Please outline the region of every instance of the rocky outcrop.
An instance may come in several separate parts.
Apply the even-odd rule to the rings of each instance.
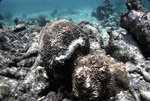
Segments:
[[[24,20],[20,18],[14,18],[14,22],[16,25],[20,24],[31,25],[35,25],[35,21],[32,19],[31,19],[28,21]]]
[[[98,26],[92,24],[86,21],[83,21],[78,24],[83,30],[87,31],[89,39],[90,47],[91,48],[95,50],[100,51],[102,50],[102,46],[104,45],[102,36],[101,32],[102,33],[98,27]]]
[[[73,89],[74,95],[84,101],[98,101],[101,99],[108,99],[111,97],[113,97],[121,91],[124,90],[128,90],[129,88],[129,79],[127,74],[125,70],[125,66],[122,64],[114,62],[104,55],[103,55],[96,52],[92,55],[90,54],[86,56],[82,57],[80,57],[77,59],[75,65],[76,63],[75,69],[73,75]]]
[[[15,27],[11,30],[14,32],[19,32],[25,30],[26,28],[25,24],[20,24],[16,26],[13,26]]]
[[[85,29],[88,31],[85,31],[79,27],[76,25],[66,20],[60,20],[48,24],[42,29],[40,39],[40,53],[42,57],[48,76],[53,78],[56,86],[59,88],[56,88],[60,90],[68,89],[73,90],[73,94],[79,99],[84,101],[93,100],[97,101],[101,99],[107,99],[113,96],[114,96],[122,90],[127,90],[129,87],[129,79],[126,72],[125,71],[125,67],[123,64],[117,63],[102,55],[98,55],[99,53],[93,55],[89,54],[89,47],[88,34],[90,31],[90,29]],[[83,26],[82,25],[81,22],[79,25]],[[73,80],[72,82],[70,81]]]
[[[5,101],[15,101],[21,98],[19,97],[23,95],[26,93],[27,93],[27,86],[20,86],[24,84],[25,83],[23,83],[28,73],[30,73],[30,69],[34,63],[38,54],[37,49],[38,51],[37,44],[34,44],[34,42],[38,43],[38,37],[37,39],[39,32],[37,31],[41,29],[39,28],[34,25],[26,25],[26,29],[23,30],[19,30],[16,32],[13,31],[14,28],[17,28],[17,26],[10,27],[0,30],[0,78],[2,82],[0,82],[0,100]],[[30,93],[28,96],[26,96],[26,99],[30,99],[29,98]],[[22,97],[22,100],[25,100],[24,97]],[[38,83],[36,81],[35,85]],[[35,75],[38,76],[38,75],[39,74]],[[37,79],[35,80],[38,81]]]
[[[54,101],[77,100],[95,100],[108,99],[113,96],[113,97],[121,91],[129,89],[129,79],[126,72],[123,64],[114,61],[94,50],[96,48],[90,49],[91,43],[95,41],[101,44],[100,40],[96,37],[99,37],[99,30],[93,25],[88,23],[84,24],[80,23],[79,26],[66,20],[61,20],[59,21],[51,22],[41,29],[40,27],[33,25],[27,24],[27,23],[23,25],[27,28],[23,30],[14,31],[13,29],[20,25],[15,26],[3,29],[0,30],[0,80],[3,82],[0,82],[0,100],[5,101],[11,100],[12,101],[45,101],[50,100]],[[40,34],[40,39],[39,36],[39,32],[41,30]],[[39,45],[38,44],[38,37],[39,39]],[[84,91],[87,92],[89,93],[84,93]],[[89,27],[87,28],[83,26]],[[88,33],[90,34],[88,37]]]
[[[145,12],[148,12],[148,10],[144,8],[144,7],[141,0],[127,0],[126,5],[128,10],[131,10],[129,11],[133,10]]]
[[[149,32],[150,32],[149,28],[150,24],[150,13],[148,13],[148,12],[143,6],[141,2],[141,0],[128,0],[127,2],[127,6],[129,10],[130,11],[121,15],[120,24],[121,27],[124,28],[132,34],[134,38],[138,42],[140,46],[143,50],[145,54],[145,56],[150,56],[150,51],[149,53],[150,47],[150,36]]]
[[[75,69],[73,75],[72,74],[73,82],[72,80],[73,86],[73,92],[75,96],[79,98],[83,101],[97,101],[103,97],[106,90],[108,86],[108,84],[110,80],[111,74],[110,75],[110,70],[109,66],[107,62],[102,59],[104,58],[98,55],[86,55],[88,56],[80,57],[78,58],[75,63]]]
[[[119,32],[112,31],[108,31],[108,33],[110,36],[110,38],[109,43],[105,49],[106,49],[106,53],[110,54],[112,56],[116,59],[125,63],[126,70],[128,71],[130,79],[130,87],[129,91],[131,92],[122,92],[114,98],[116,99],[114,100],[120,101],[124,100],[128,101],[148,101],[149,99],[149,91],[150,73],[149,71],[150,61],[146,58],[149,57],[149,20],[149,13],[144,7],[141,2],[141,0],[128,0],[126,4],[129,11],[128,12],[121,15],[120,24],[121,27],[126,29],[129,32],[125,34],[123,34]]]
[[[83,56],[89,53],[89,42],[87,32],[82,30],[81,28],[74,24],[64,19],[65,20],[61,20],[47,24],[42,30],[40,34],[41,34],[40,39],[39,45],[40,47],[40,52],[46,69],[48,73],[48,75],[52,75],[56,81],[57,83],[55,84],[63,84],[63,86],[65,86],[69,89],[70,84],[71,86],[71,75],[73,68],[73,63],[75,59],[79,56]]]
[[[109,30],[111,31],[108,31],[108,33],[110,37],[108,45],[105,48],[105,52],[106,50],[107,54],[109,54],[116,59],[125,63],[130,61],[131,62],[135,64],[139,63],[140,61],[144,61],[145,59],[140,48],[137,43],[133,40],[132,35],[124,35],[119,32],[113,31]]]
[[[132,35],[130,34],[123,34],[120,32],[112,31],[108,31],[108,32],[110,36],[109,44],[107,46],[105,50],[106,50],[106,53],[111,55],[112,56],[116,59],[125,63],[126,70],[128,71],[130,79],[130,87],[129,91],[131,92],[123,92],[116,96],[117,101],[122,101],[122,99],[126,100],[130,99],[129,101],[135,100],[139,101],[145,99],[148,101],[147,99],[150,99],[148,97],[149,88],[148,88],[150,80],[150,74],[149,69],[150,61],[146,59],[143,55],[143,53],[140,48],[136,41],[134,41]],[[148,86],[145,86],[146,85]]]
[[[114,13],[114,9],[112,4],[111,4],[109,0],[106,0],[96,8],[97,9],[92,12],[91,16],[95,17],[100,21],[106,19],[108,19],[111,15],[112,14]]]
[[[105,50],[107,51],[105,52],[109,54],[112,56],[116,59],[125,63],[126,70],[129,72],[130,82],[130,88],[129,90],[131,94],[129,98],[129,92],[123,92],[117,96],[116,95],[116,99],[118,99],[118,101],[121,101],[123,97],[124,99],[125,100],[129,99],[133,99],[128,101],[131,101],[135,99],[135,100],[139,101],[144,98],[144,99],[148,99],[148,95],[144,92],[148,92],[148,86],[144,86],[147,85],[149,85],[150,79],[149,67],[150,63],[148,59],[147,61],[143,55],[143,53],[137,43],[133,39],[131,34],[121,34],[120,32],[110,31],[109,32],[110,38],[109,43]],[[139,93],[140,92],[142,93]]]

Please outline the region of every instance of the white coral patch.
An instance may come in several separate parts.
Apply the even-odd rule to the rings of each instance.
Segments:
[[[88,74],[86,81],[86,88],[89,88],[91,85],[91,80],[89,75]]]
[[[147,15],[147,19],[150,20],[150,11]]]
[[[75,50],[79,45],[83,46],[83,43],[84,41],[80,36],[79,39],[73,40],[69,46],[66,52],[65,51],[65,55],[61,55],[61,56],[55,58],[56,60],[61,62],[62,61],[67,59],[71,57],[71,56]]]
[[[76,71],[77,75],[83,70],[82,66],[81,68],[80,66]]]
[[[87,68],[88,70],[88,67],[84,66],[82,67],[78,67],[80,68],[76,69],[75,73],[77,76],[77,78],[81,78],[81,74],[84,76],[86,76],[85,72]]]

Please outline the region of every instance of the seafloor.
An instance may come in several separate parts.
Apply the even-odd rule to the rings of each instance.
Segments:
[[[127,0],[126,5],[127,9],[119,10],[114,9],[110,1],[109,0],[105,0],[94,10],[90,8],[76,9],[67,9],[39,12],[28,15],[25,14],[21,15],[13,15],[9,12],[6,17],[0,16],[0,101],[150,101],[150,14],[149,10],[145,8],[140,0]]]

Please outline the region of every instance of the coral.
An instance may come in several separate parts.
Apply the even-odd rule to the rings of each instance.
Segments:
[[[89,55],[83,57],[79,57],[76,61],[75,64],[76,64],[75,69],[72,76],[73,80],[72,82],[73,84],[73,92],[75,96],[79,98],[83,101],[97,101],[103,97],[106,90],[108,86],[108,82],[109,82],[111,76],[110,73],[110,69],[107,62],[102,59],[104,58],[98,55],[93,55],[89,54]]]
[[[26,28],[25,24],[19,24],[13,28],[12,31],[15,32],[19,32],[25,30]]]
[[[4,101],[13,100],[14,100],[16,95],[15,96],[16,92],[16,89],[19,83],[17,80],[12,79],[5,77],[0,76],[1,83],[0,84],[0,91],[1,89],[0,94],[0,100]]]
[[[24,20],[20,18],[14,18],[14,22],[16,25],[20,24],[31,25],[35,25],[35,23],[34,19],[29,19],[29,21]]]
[[[147,101],[149,101],[150,99],[150,95],[149,97],[150,93],[149,91],[141,91],[140,93],[142,100]]]
[[[129,89],[129,79],[125,70],[125,66],[121,63],[116,62],[111,58],[104,55],[90,48],[92,41],[99,43],[101,39],[97,38],[101,33],[96,26],[91,24],[87,22],[83,22],[78,25],[63,19],[58,21],[52,22],[47,24],[43,29],[35,24],[29,21],[25,22],[19,19],[15,19],[17,20],[16,25],[6,28],[0,30],[0,80],[3,82],[0,82],[0,100],[5,101],[44,101],[51,100],[55,101],[78,100],[97,100],[108,99],[113,96],[113,97],[121,91]],[[25,24],[26,29],[20,31],[14,32],[14,28],[16,28],[21,24]],[[84,89],[79,89],[81,87],[86,88]],[[80,77],[84,77],[81,81]],[[141,86],[146,88],[148,85],[144,86]],[[125,94],[128,96],[128,93],[122,93]],[[80,80],[83,84],[79,83]],[[147,72],[147,69],[144,70]],[[88,91],[88,93],[83,93],[86,92]],[[40,30],[42,31],[39,33]]]
[[[24,86],[21,86],[25,84],[23,83],[28,73],[29,75],[30,73],[30,69],[34,63],[36,59],[38,52],[32,50],[36,50],[38,49],[37,47],[31,50],[29,47],[30,47],[33,40],[37,42],[38,43],[37,37],[35,38],[36,34],[37,36],[38,34],[36,31],[37,27],[32,25],[27,25],[26,23],[26,29],[22,31],[17,32],[13,32],[13,27],[15,27],[15,26],[3,29],[0,30],[0,80],[3,82],[0,82],[0,100],[5,101],[16,101],[20,99],[21,98],[22,100],[29,99],[30,99],[31,93],[30,92],[32,92],[28,90],[28,87],[31,83]],[[34,85],[38,84],[38,88],[37,86],[34,88],[41,90],[40,87],[40,82],[42,85],[41,81],[39,82],[37,81],[42,79],[43,81],[44,82],[43,76],[42,76],[37,73],[36,74],[36,79]],[[44,73],[40,70],[38,69],[41,74],[43,75]],[[43,77],[41,79],[37,78],[37,76],[39,76]],[[44,87],[43,85],[41,88]],[[46,84],[45,82],[44,84],[44,85]],[[34,89],[32,89],[33,90],[34,92]],[[25,94],[28,93],[30,94]],[[25,97],[23,96],[26,95]]]
[[[150,36],[149,32],[150,32],[149,26],[150,26],[149,14],[146,9],[142,6],[142,4],[140,0],[128,0],[127,3],[128,5],[127,6],[129,10],[130,11],[121,15],[120,24],[121,27],[124,28],[131,33],[136,40],[137,41],[144,52],[145,54],[145,56],[150,56],[150,50],[149,52],[150,48]],[[135,6],[136,5],[138,6]]]
[[[89,39],[90,47],[91,48],[95,50],[99,51],[103,50],[100,48],[104,45],[103,41],[104,43],[101,33],[101,31],[97,26],[90,23],[86,21],[83,21],[78,24],[83,30],[87,31]]]
[[[39,15],[36,20],[39,26],[42,27],[46,25],[46,23],[51,22],[46,20],[46,16],[44,15]]]
[[[125,67],[124,65],[120,63],[116,63],[116,62],[111,60],[107,57],[104,55],[100,54],[96,52],[92,52],[92,53],[86,56],[78,58],[75,63],[75,69],[73,73],[73,91],[74,95],[84,101],[98,101],[101,99],[107,99],[114,96],[123,90],[128,90],[129,88],[129,79],[127,74],[125,71]]]
[[[133,40],[132,37],[132,35],[124,35],[118,32],[113,31],[109,30],[111,31],[108,31],[108,33],[110,37],[108,45],[105,47],[105,51],[116,59],[120,61],[124,62],[124,63],[129,61],[135,64],[137,64],[139,61],[144,60],[145,60],[144,55],[143,57],[142,52],[141,50],[135,41],[130,41]]]
[[[48,74],[49,75],[53,75],[57,83],[57,84],[61,84],[65,85],[65,86],[69,84],[69,79],[71,82],[71,74],[73,67],[73,62],[76,58],[77,56],[84,55],[88,54],[89,47],[89,43],[87,33],[84,32],[81,28],[76,25],[64,19],[62,20],[61,20],[54,22],[48,24],[42,29],[39,43],[40,49],[40,53],[44,62],[46,70],[47,70]],[[68,85],[67,87],[69,89],[70,89]]]
[[[141,0],[127,0],[126,5],[129,11],[130,10],[136,10],[137,11],[148,12],[148,10],[144,8],[144,6],[142,4]]]
[[[96,10],[93,11],[91,15],[94,17],[95,17],[99,20],[108,19],[110,16],[111,15],[114,13],[114,9],[112,4],[111,4],[109,0],[105,0],[103,3],[98,6]]]
[[[85,101],[92,100],[98,101],[100,99],[107,99],[117,94],[121,91],[123,90],[127,90],[129,87],[129,79],[126,72],[125,71],[125,67],[124,65],[111,60],[105,56],[93,50],[89,55],[89,46],[88,34],[90,31],[90,29],[85,29],[88,31],[84,31],[84,23],[80,23],[79,25],[83,26],[83,29],[82,29],[76,25],[63,19],[58,21],[52,22],[48,24],[41,30],[39,43],[40,49],[40,53],[46,70],[49,77],[53,79],[58,90],[58,91],[62,91],[66,90],[71,91],[71,88],[72,89],[75,96],[81,100]],[[91,26],[92,29],[97,29],[93,26]],[[91,30],[95,31],[99,32],[97,30]],[[90,37],[92,41],[92,37]],[[95,33],[93,32],[90,34]]]

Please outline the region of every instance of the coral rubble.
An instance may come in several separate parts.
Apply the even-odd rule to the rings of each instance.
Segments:
[[[127,2],[127,6],[129,10],[130,11],[121,15],[120,24],[121,27],[124,28],[132,34],[133,34],[133,36],[137,41],[143,50],[146,56],[150,56],[150,30],[149,26],[150,28],[150,23],[149,14],[148,10],[144,8],[141,2],[141,0],[128,0]]]
[[[122,64],[117,63],[111,60],[105,56],[96,54],[92,55],[89,54],[89,47],[88,34],[89,30],[85,31],[76,25],[66,20],[60,20],[48,24],[42,29],[40,39],[40,51],[47,73],[50,77],[52,76],[59,87],[63,90],[67,88],[72,87],[74,95],[81,100],[85,101],[92,100],[99,101],[97,100],[103,99],[107,99],[117,94],[122,90],[128,90],[129,88],[129,79],[125,70],[125,66]],[[69,80],[73,79],[72,84],[74,86],[71,86]],[[73,71],[73,76],[72,74]]]
[[[103,42],[102,34],[100,33],[102,33],[100,29],[99,30],[98,26],[92,24],[86,21],[83,21],[78,24],[84,31],[87,31],[89,39],[90,47],[91,48],[95,50],[100,51],[102,50],[102,47],[104,43]]]
[[[97,7],[96,11],[91,14],[99,20],[104,20],[100,24],[104,23],[103,28],[106,26],[111,28],[107,32],[109,36],[108,43],[106,44],[102,27],[97,26],[85,21],[80,22],[79,24],[75,24],[64,19],[47,23],[46,17],[41,15],[36,19],[27,21],[16,17],[13,22],[17,25],[7,27],[1,23],[0,24],[0,89],[0,101],[102,101],[150,101],[150,60],[149,56],[150,44],[150,13],[142,4],[141,0],[127,0],[126,5],[129,11],[122,14],[119,23],[119,25],[124,28],[125,34],[119,29],[114,27],[114,23],[110,24],[106,24],[110,21],[116,21],[115,18],[109,20],[110,16],[114,11],[114,10],[109,0],[105,0],[102,4]],[[55,10],[51,13],[51,17],[56,15],[54,14],[59,12]],[[3,19],[12,19],[13,15],[8,13],[9,17]],[[70,15],[77,12],[70,10]],[[65,15],[65,12],[61,13]],[[37,24],[34,22],[37,21]]]
[[[128,90],[129,88],[129,79],[127,74],[125,70],[125,66],[123,64],[117,63],[111,60],[107,57],[101,54],[95,53],[97,54],[90,54],[86,56],[82,57],[80,57],[77,59],[75,65],[76,63],[75,69],[73,75],[73,91],[75,95],[84,101],[98,101],[101,99],[107,99],[114,96],[123,90]]]

